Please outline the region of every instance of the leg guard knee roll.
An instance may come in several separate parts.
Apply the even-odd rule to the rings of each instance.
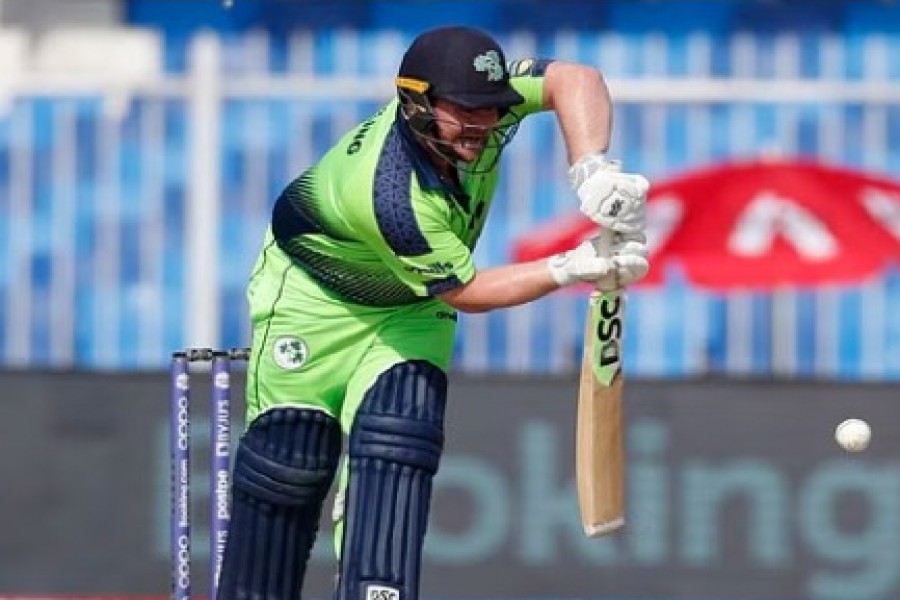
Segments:
[[[336,420],[320,411],[289,409],[280,409],[262,415],[249,428],[238,449],[234,471],[234,488],[249,496],[275,505],[295,506],[304,505],[317,498],[323,481],[331,482],[340,450],[340,433]]]
[[[232,493],[232,512],[219,585],[219,600],[240,600],[252,598],[271,600],[293,600],[299,598],[308,557],[316,535],[323,502],[332,482],[340,456],[341,438],[339,423],[327,414],[315,410],[288,408],[266,412],[254,421],[242,437],[236,454]]]
[[[443,418],[447,392],[446,375],[439,369],[423,360],[398,364],[382,374],[365,396],[354,421],[349,440],[350,465],[338,600],[351,600],[373,597],[377,590],[386,598],[417,600],[422,549],[429,510],[433,476],[437,470],[443,446]]]

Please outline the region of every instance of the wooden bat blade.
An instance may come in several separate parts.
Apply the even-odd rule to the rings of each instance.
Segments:
[[[621,338],[624,310],[624,294],[620,291],[603,293],[596,293],[591,296],[587,319],[584,351],[579,386],[576,432],[576,475],[579,505],[583,527],[587,536],[593,537],[611,533],[625,524],[624,453],[624,429],[622,403],[624,380],[621,369]]]

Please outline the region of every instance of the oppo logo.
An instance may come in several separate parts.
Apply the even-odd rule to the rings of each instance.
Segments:
[[[190,586],[190,543],[188,535],[179,535],[177,539],[177,545],[178,549],[177,556],[177,578],[176,582],[178,590],[187,590]]]
[[[178,424],[177,433],[177,445],[178,449],[183,451],[188,450],[189,444],[189,428],[188,397],[185,395],[180,395],[178,401],[178,409],[177,420]]]

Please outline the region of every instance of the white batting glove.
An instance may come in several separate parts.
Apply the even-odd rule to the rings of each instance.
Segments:
[[[560,287],[566,286],[581,282],[592,283],[616,273],[616,266],[609,253],[610,245],[603,247],[595,242],[596,238],[592,238],[583,242],[576,248],[553,256],[547,259],[547,265],[552,277]]]
[[[612,272],[592,282],[596,288],[602,291],[609,291],[622,288],[643,279],[649,271],[648,250],[646,242],[646,236],[641,232],[630,234],[623,234],[615,232],[606,232],[591,240],[599,254],[611,255],[615,268]]]
[[[587,155],[578,160],[568,171],[569,182],[580,199],[580,209],[583,214],[605,229],[623,233],[635,233],[645,230],[646,214],[646,199],[650,185],[648,180],[642,175],[621,172],[621,162],[608,160],[603,153]]]
[[[647,245],[646,234],[642,231],[631,233],[605,232],[596,236],[597,242],[602,248],[598,253],[603,254],[607,254],[614,258],[627,255],[638,256],[646,259],[649,255],[649,250]]]

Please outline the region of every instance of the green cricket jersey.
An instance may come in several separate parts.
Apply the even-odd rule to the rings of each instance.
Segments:
[[[494,165],[487,173],[460,173],[460,186],[445,184],[402,118],[398,118],[398,103],[396,99],[345,135],[320,161],[291,183],[277,200],[273,212],[271,231],[278,246],[317,283],[340,299],[361,305],[386,307],[409,304],[445,292],[470,281],[475,273],[472,254],[488,214],[499,176],[495,149],[486,149],[481,160]],[[504,118],[507,123],[542,109],[543,75],[548,61],[525,60],[510,64],[511,83],[525,100]]]
[[[274,206],[272,223],[247,288],[254,337],[247,375],[247,424],[266,411],[283,406],[302,406],[323,410],[339,420],[347,433],[360,403],[376,378],[392,365],[407,361],[424,360],[446,371],[450,365],[457,313],[434,296],[470,281],[475,275],[472,253],[483,226],[497,182],[497,167],[483,174],[462,173],[459,187],[445,185],[401,117],[396,100],[344,136],[320,161],[288,186]],[[512,83],[525,99],[510,120],[538,111],[541,106],[544,62],[529,61],[514,65]]]

